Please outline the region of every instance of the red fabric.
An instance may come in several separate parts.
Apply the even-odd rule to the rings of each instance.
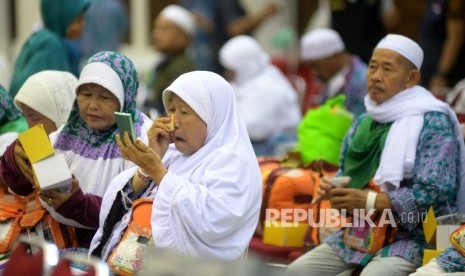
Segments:
[[[305,66],[301,64],[297,64],[295,67],[293,64],[289,64],[289,61],[285,59],[278,59],[274,58],[271,63],[278,67],[284,75],[288,76],[293,74],[297,75],[301,77],[305,80],[306,87],[305,88],[305,92],[302,98],[301,109],[303,116],[307,110],[319,106],[320,102],[321,94],[323,86],[316,78],[313,72]]]
[[[80,189],[73,194],[70,198],[59,207],[56,211],[63,216],[67,218],[71,218],[76,221],[88,227],[95,229],[99,228],[99,214],[101,206],[102,198],[99,196],[88,193],[86,194]]]
[[[21,243],[14,249],[10,257],[3,272],[3,276],[16,276],[20,275],[37,276],[41,276],[43,271],[43,252],[41,251],[35,255],[31,256],[28,252],[28,248],[25,244]]]
[[[457,115],[458,120],[460,123],[464,123],[465,121],[465,114],[461,113],[457,113],[456,115]]]
[[[63,260],[60,260],[56,267],[54,269],[51,275],[54,276],[62,276],[73,275],[71,271],[70,265],[71,263],[70,261],[66,259],[61,259]]]
[[[293,251],[289,253],[287,260],[288,263],[291,263],[304,254],[305,254],[305,251],[303,250],[299,250],[301,251]]]
[[[25,178],[20,170],[16,164],[14,157],[14,147],[18,139],[9,146],[1,157],[0,168],[0,177],[7,186],[17,195],[26,196],[33,191],[33,187],[31,183]]]
[[[281,247],[264,244],[261,239],[262,238],[257,237],[253,237],[249,245],[249,252],[263,258],[270,259],[277,261],[283,262],[287,262],[290,254],[295,251],[302,252],[304,251],[304,248],[288,247]]]

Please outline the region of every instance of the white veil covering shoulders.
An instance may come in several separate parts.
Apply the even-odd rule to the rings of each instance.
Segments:
[[[261,176],[257,161],[244,123],[239,113],[231,86],[222,77],[210,72],[198,71],[184,74],[175,81],[163,92],[163,102],[167,108],[171,93],[175,93],[189,105],[207,124],[207,134],[205,145],[191,156],[182,154],[171,145],[163,160],[169,169],[158,190],[152,214],[152,226],[155,243],[162,247],[179,250],[198,257],[231,260],[239,258],[245,250],[257,225],[261,201]]]
[[[231,260],[238,259],[245,251],[257,225],[261,201],[261,177],[259,167],[244,124],[238,110],[231,86],[221,77],[215,73],[203,71],[194,71],[180,76],[163,92],[163,100],[166,108],[173,92],[189,105],[202,119],[207,125],[207,136],[204,146],[192,155],[187,155],[180,152],[171,144],[162,160],[168,171],[158,187],[151,194],[147,193],[143,196],[154,196],[151,222],[155,248],[164,248],[207,259]],[[134,168],[124,172],[110,184],[110,187],[103,199],[100,217],[100,226],[104,223],[116,194],[132,176],[135,170]],[[102,252],[102,256],[105,260],[113,248],[118,242],[125,227],[125,215],[120,226],[116,226],[109,243]],[[102,234],[102,227],[100,227],[91,244],[90,253],[97,246]]]

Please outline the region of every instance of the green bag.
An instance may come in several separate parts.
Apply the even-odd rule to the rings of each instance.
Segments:
[[[323,104],[315,109],[311,109],[306,113],[297,130],[298,142],[296,149],[301,155],[302,163],[305,165],[310,164],[314,161],[319,160],[323,160],[335,166],[339,166],[339,157],[342,142],[353,120],[353,115],[344,107],[345,95],[339,95],[329,99]]]

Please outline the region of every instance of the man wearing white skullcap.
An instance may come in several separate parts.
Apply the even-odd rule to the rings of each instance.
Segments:
[[[325,85],[319,103],[321,104],[328,99],[343,93],[346,97],[344,104],[348,111],[352,112],[356,117],[366,111],[363,103],[363,99],[366,94],[366,82],[365,75],[367,68],[366,64],[358,57],[346,51],[344,43],[338,33],[332,29],[324,28],[317,28],[304,35],[301,40],[300,58],[303,64],[313,71],[317,78]]]
[[[416,69],[420,70],[423,60],[423,51],[417,43],[410,39],[404,36],[396,34],[389,34],[382,39],[377,45],[374,49],[388,49],[396,52],[400,54],[405,58],[409,60],[416,68]]]
[[[193,57],[188,54],[187,49],[190,45],[196,28],[194,17],[188,10],[178,5],[167,5],[154,20],[153,27],[152,37],[155,50],[161,54],[161,59],[157,63],[147,83],[149,90],[145,104],[149,112],[161,114],[165,113],[161,95],[164,89],[170,85],[178,76],[184,73],[195,70],[197,67]]]
[[[422,265],[423,251],[427,244],[421,218],[432,205],[436,214],[446,214],[451,210],[463,213],[465,209],[465,148],[456,115],[447,104],[435,98],[429,91],[418,85],[421,76],[419,70],[423,61],[423,52],[417,43],[406,37],[398,35],[386,35],[374,49],[367,73],[368,94],[365,98],[367,114],[360,116],[349,131],[342,148],[341,163],[338,175],[352,177],[347,188],[333,188],[331,179],[324,179],[320,185],[320,194],[326,196],[332,207],[350,215],[353,223],[329,235],[321,245],[297,259],[288,268],[289,275],[336,275],[350,273],[359,266],[362,275],[408,275]],[[384,234],[371,236],[375,228],[387,230]]]

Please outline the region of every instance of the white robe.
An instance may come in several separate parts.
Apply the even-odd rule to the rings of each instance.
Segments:
[[[270,62],[270,57],[259,44],[259,43],[250,36],[242,35],[231,39],[220,49],[220,60],[223,66],[234,72],[234,79],[232,83],[239,109],[247,128],[250,139],[256,141],[265,140],[279,134],[295,134],[296,129],[301,119],[301,114],[298,93],[292,86],[290,82],[280,70]]]

